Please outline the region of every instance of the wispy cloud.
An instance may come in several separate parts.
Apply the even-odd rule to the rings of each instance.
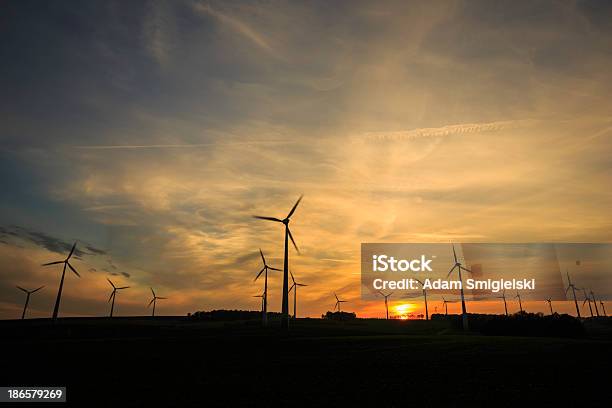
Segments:
[[[235,17],[212,8],[210,4],[206,3],[194,3],[193,7],[197,11],[203,14],[207,14],[213,17],[218,21],[246,39],[251,43],[271,56],[280,60],[286,60],[277,50],[273,48],[265,37],[246,23]]]

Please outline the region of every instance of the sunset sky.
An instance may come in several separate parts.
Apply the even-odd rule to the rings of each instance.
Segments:
[[[25,295],[14,287],[46,287],[31,298],[30,316],[50,316],[62,268],[39,266],[43,263],[63,259],[76,239],[79,251],[73,264],[83,277],[67,273],[60,316],[106,315],[111,287],[105,278],[132,287],[117,295],[116,315],[148,314],[149,286],[170,299],[157,303],[157,314],[178,314],[211,309],[258,309],[262,283],[252,281],[261,267],[258,248],[262,248],[272,266],[282,268],[283,226],[253,219],[253,214],[283,218],[301,193],[305,196],[290,225],[302,255],[290,250],[290,269],[307,287],[299,289],[299,315],[317,317],[334,307],[333,291],[349,302],[342,307],[361,316],[384,316],[383,302],[360,301],[360,243],[372,242],[612,242],[612,3],[603,1],[531,2],[464,1],[432,2],[276,2],[184,1],[4,2],[0,10],[0,178],[0,318],[19,318]],[[281,274],[270,273],[269,310],[280,311]],[[470,303],[468,311],[503,313],[500,302]],[[545,302],[524,305],[531,311],[548,311]],[[556,306],[559,311],[572,312],[573,303]],[[419,298],[407,308],[422,310]],[[459,304],[452,304],[448,312],[459,312]],[[434,299],[429,312],[442,304]]]

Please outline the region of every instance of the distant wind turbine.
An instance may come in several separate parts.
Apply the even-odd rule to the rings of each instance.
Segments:
[[[297,317],[296,307],[297,303],[297,288],[301,286],[301,287],[308,286],[308,285],[296,282],[292,273],[290,273],[291,278],[293,283],[289,291],[294,290],[294,299],[293,318],[296,319]]]
[[[454,303],[454,301],[449,301],[442,297],[443,302],[443,306],[445,309],[445,316],[448,316],[448,303]]]
[[[604,303],[603,301],[600,301],[600,304],[602,308],[604,316],[606,317],[607,316]]]
[[[270,267],[267,263],[263,253],[260,248],[260,253],[263,264],[263,267],[257,275],[254,280],[255,282],[260,277],[263,272],[264,274],[264,289],[262,301],[263,303],[263,310],[262,314],[263,324],[266,325],[267,323],[267,300],[268,274],[268,270],[280,271],[280,269]]]
[[[157,300],[161,300],[168,299],[165,297],[161,297],[157,296],[152,288],[150,288],[153,296],[152,300],[150,302],[147,307],[150,307],[152,303],[153,305],[152,314],[153,318],[155,316],[156,302]]]
[[[508,316],[508,312],[506,299],[505,294],[505,290],[503,290],[502,295],[497,297],[503,299],[505,311],[505,315]]]
[[[579,318],[581,318],[580,312],[577,301],[576,293],[576,289],[575,285],[571,282],[570,276],[568,271],[566,269],[566,273],[568,281],[568,286],[566,289],[566,295],[569,290],[571,287],[572,291],[576,310],[578,319]]]
[[[553,315],[554,314],[552,306],[552,300],[553,299],[549,298],[545,300],[547,301],[545,302],[548,302],[550,309],[551,315]]]
[[[336,294],[335,292],[334,295],[336,299],[336,303],[334,307],[334,309],[335,311],[337,307],[338,312],[341,312],[341,303],[344,303],[349,301],[341,300],[340,300]]]
[[[111,280],[107,278],[107,280],[113,288],[113,289],[109,298],[108,301],[109,303],[112,300],[110,312],[110,317],[113,317],[113,315],[115,300],[117,291],[129,288],[129,286],[119,287],[115,287],[115,286]]]
[[[75,274],[80,278],[80,274],[77,271],[69,262],[69,260],[73,254],[75,250],[77,243],[75,242],[69,254],[65,260],[46,263],[41,266],[46,266],[58,264],[63,264],[63,270],[56,300],[53,313],[53,319],[55,320],[57,319],[60,305],[63,286],[65,276],[66,268],[67,266]]]
[[[519,307],[521,314],[523,311],[522,304],[520,294],[517,290],[517,293],[515,297],[516,298],[518,298]]]
[[[260,309],[261,307],[261,312],[264,313],[264,297],[266,296],[262,293],[261,295],[254,295],[253,297],[257,298],[261,298],[261,302]]]
[[[471,273],[471,270],[466,268],[460,263],[458,259],[455,251],[454,244],[452,244],[453,254],[455,263],[447,275],[447,279],[451,275],[454,270],[457,270],[459,279],[461,283],[460,290],[462,309],[462,315],[463,329],[466,330],[468,329],[468,323],[467,314],[464,295],[463,285],[461,271],[465,271]]]
[[[388,298],[394,293],[392,292],[386,295],[381,291],[377,292],[382,296],[384,297],[384,300],[386,312],[386,318],[388,321],[389,317],[388,300]]]
[[[423,282],[418,279],[414,279],[422,285],[422,290],[424,298],[426,320],[429,320],[428,310],[427,293],[423,286],[424,286]]]
[[[26,299],[21,318],[23,320],[25,317],[27,308],[29,303],[30,295],[38,291],[43,288],[45,287],[43,286],[42,286],[36,289],[30,291],[23,288],[19,286],[16,286],[17,288],[26,293]]]
[[[590,312],[591,317],[594,317],[593,310],[591,304],[591,300],[588,295],[586,291],[587,290],[583,288],[583,293],[585,298],[583,303],[583,307],[588,301],[588,304]]]
[[[597,306],[597,302],[594,294],[592,290],[593,289],[590,289],[590,293],[595,307],[596,314],[599,318],[599,311]]]
[[[281,327],[287,330],[289,322],[288,291],[289,286],[288,283],[289,274],[288,257],[288,240],[290,239],[299,255],[299,250],[296,244],[289,228],[290,217],[292,216],[303,197],[303,195],[301,195],[288,214],[283,220],[273,217],[254,216],[254,218],[271,221],[279,222],[285,225],[284,255],[283,282],[282,309],[282,316]]]

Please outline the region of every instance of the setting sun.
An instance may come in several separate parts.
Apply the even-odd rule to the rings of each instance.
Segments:
[[[395,312],[394,318],[404,319],[408,319],[410,318],[410,314],[414,309],[414,305],[409,303],[402,303],[404,304],[400,304],[393,306],[393,308]]]

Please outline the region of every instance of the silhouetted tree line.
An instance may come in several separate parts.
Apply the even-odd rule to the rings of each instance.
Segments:
[[[541,313],[534,313],[520,312],[509,316],[501,315],[469,314],[468,318],[470,330],[480,332],[486,335],[531,336],[554,337],[583,337],[586,333],[584,326],[580,320],[572,316],[565,314],[544,315]],[[440,314],[432,315],[432,320],[450,320],[458,330],[461,326],[461,315],[453,315],[445,316]]]
[[[322,318],[332,320],[337,320],[341,321],[352,320],[356,319],[356,314],[352,312],[337,312],[339,311],[333,312],[329,311],[324,315],[322,315]]]
[[[262,316],[262,311],[234,310],[213,310],[211,311],[198,311],[190,315],[189,318],[193,320],[216,321],[248,320],[254,320],[256,319],[261,320]],[[268,318],[280,318],[282,313],[272,312],[268,312]]]

